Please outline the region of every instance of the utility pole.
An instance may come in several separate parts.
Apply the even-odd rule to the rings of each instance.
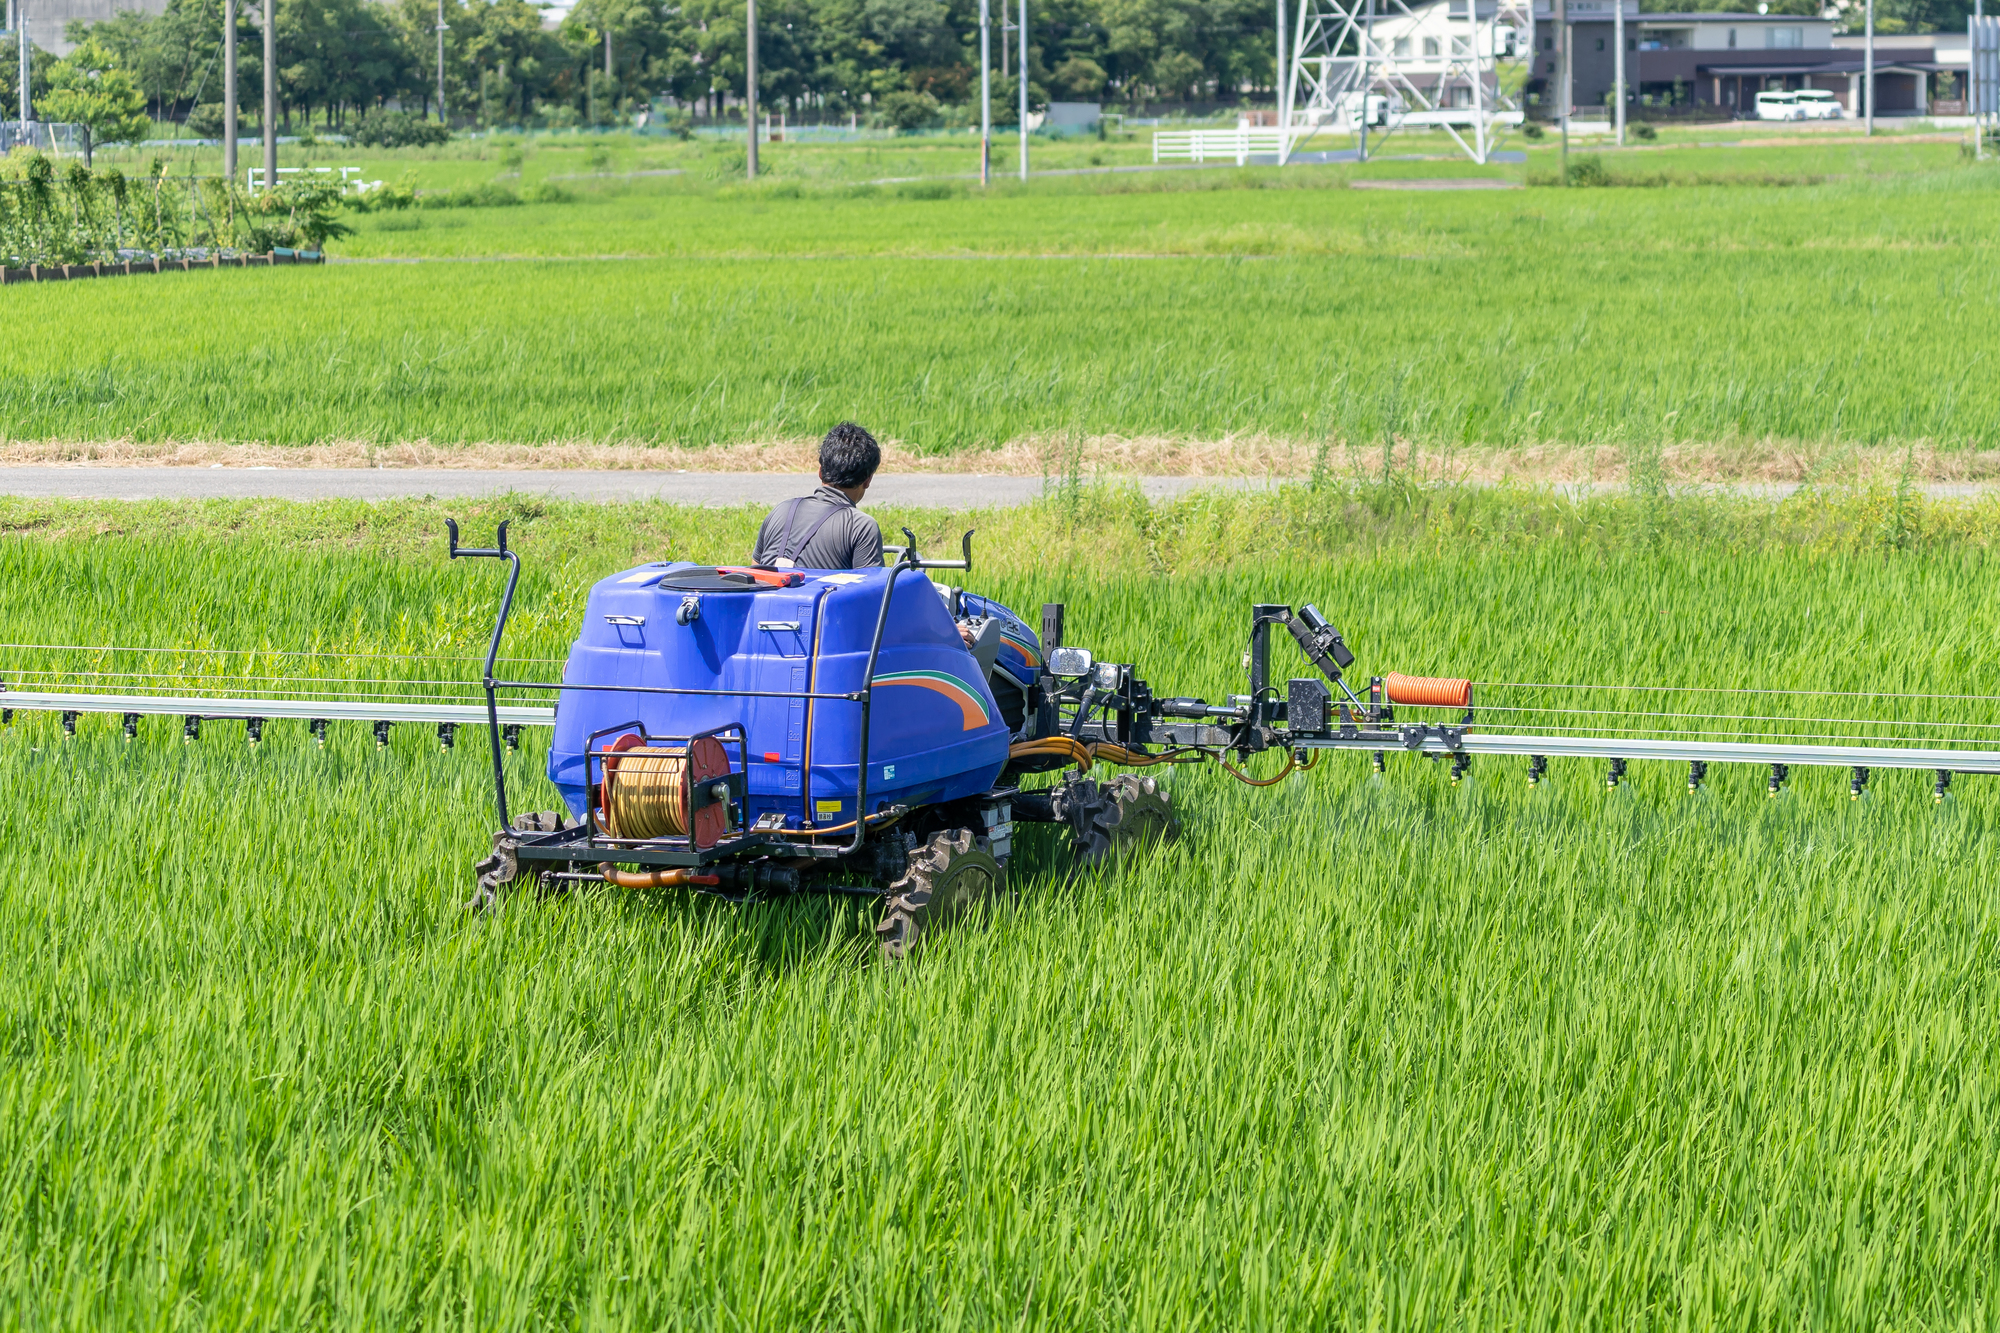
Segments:
[[[448,118],[446,102],[444,56],[444,35],[447,30],[447,25],[445,21],[443,0],[437,0],[436,39],[436,71],[438,114],[440,122],[448,125]]]
[[[1019,42],[1018,110],[1019,118],[1019,174],[1022,181],[1027,181],[1029,173],[1028,81],[1029,76],[1028,15],[1028,0],[1019,0],[1018,38]]]
[[[992,133],[991,102],[991,75],[990,42],[991,24],[989,0],[980,0],[981,110],[981,144],[980,177],[982,188],[990,185]]]
[[[1623,147],[1626,143],[1626,86],[1625,63],[1625,33],[1623,11],[1625,0],[1614,0],[1614,35],[1615,51],[1614,70],[1615,128],[1617,145]]]
[[[1984,29],[1983,0],[1975,0],[1973,20],[1970,29],[1968,74],[1966,92],[1968,108],[1972,113],[1975,145],[1975,160],[1983,160],[1986,133],[1985,98],[1981,44]]]
[[[238,169],[237,42],[237,0],[223,0],[225,57],[224,82],[224,175],[233,182]]]
[[[275,12],[276,0],[263,0],[263,104],[262,125],[264,189],[268,191],[277,184],[277,122]]]
[[[1865,26],[1863,94],[1865,101],[1865,134],[1873,136],[1876,105],[1875,91],[1874,12],[1874,0],[1867,0],[1865,8]]]
[[[1281,131],[1279,159],[1279,164],[1284,166],[1288,153],[1288,144],[1283,132],[1289,127],[1285,111],[1285,101],[1288,78],[1285,54],[1286,50],[1286,9],[1285,0],[1276,0],[1276,77],[1274,83],[1274,112],[1277,124]]]
[[[757,35],[756,0],[746,0],[746,104],[748,131],[747,164],[747,179],[754,180],[758,170],[758,137],[757,126],[758,106]]]
[[[1372,32],[1375,9],[1374,0],[1367,0],[1363,29],[1359,37],[1360,61],[1360,111],[1358,135],[1358,160],[1365,163],[1368,159],[1368,133],[1372,87],[1374,46]]]
[[[1557,18],[1559,53],[1559,108],[1561,139],[1561,183],[1566,187],[1569,183],[1568,170],[1569,152],[1570,106],[1572,98],[1571,59],[1572,36],[1567,11],[1567,0],[1558,0]]]
[[[26,23],[26,0],[14,0],[14,28],[17,41],[18,66],[19,114],[22,135],[27,136],[27,127],[31,120],[31,101],[30,94],[31,72],[31,44],[28,37]]]

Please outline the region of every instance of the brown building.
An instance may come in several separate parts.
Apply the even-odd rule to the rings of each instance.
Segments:
[[[1835,20],[1792,15],[1710,12],[1640,13],[1632,0],[1624,0],[1628,107],[1706,107],[1737,116],[1753,115],[1758,90],[1819,88],[1833,92],[1849,115],[1860,114],[1864,63],[1860,36],[1835,36]],[[1959,114],[1949,95],[1962,96],[1967,44],[1964,34],[1876,37],[1877,115]],[[1607,108],[1615,85],[1613,0],[1571,0],[1568,11],[1573,43],[1573,116]],[[1550,115],[1559,103],[1555,7],[1537,2],[1535,62],[1528,91]]]

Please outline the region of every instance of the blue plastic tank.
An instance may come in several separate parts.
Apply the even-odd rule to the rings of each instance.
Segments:
[[[706,567],[674,562],[648,564],[597,583],[564,670],[564,684],[827,693],[859,690],[889,570],[807,571],[795,586],[687,590],[674,583],[702,583]],[[562,690],[547,772],[574,816],[584,813],[585,747],[593,733],[635,721],[649,736],[684,736],[739,722],[746,728],[747,824],[775,811],[791,829],[849,824],[855,818],[862,706],[847,700],[658,695],[623,691]],[[961,798],[990,788],[1006,761],[1010,734],[935,585],[918,571],[899,574],[876,668],[870,732],[867,804],[871,814],[893,804],[923,805]],[[1008,613],[1018,630],[1001,665],[1020,673],[1034,638]]]

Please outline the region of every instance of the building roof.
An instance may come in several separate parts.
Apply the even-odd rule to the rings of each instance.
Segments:
[[[1696,11],[1692,12],[1641,12],[1638,19],[1640,23],[1784,23],[1792,25],[1825,23],[1831,25],[1838,20],[1802,15],[1765,14],[1748,12]]]
[[[1697,65],[1698,72],[1723,75],[1765,76],[1813,74],[1859,74],[1865,71],[1865,62],[1855,60],[1841,60],[1811,64],[1766,64],[1760,65],[1720,63]],[[1874,66],[1876,74],[1938,72],[1951,68],[1924,62],[1887,62],[1878,60]]]

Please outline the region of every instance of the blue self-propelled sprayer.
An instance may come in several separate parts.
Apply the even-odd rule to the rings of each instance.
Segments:
[[[494,548],[462,548],[451,524],[451,555],[512,562],[484,668],[499,820],[492,853],[478,867],[481,904],[523,878],[644,888],[675,886],[740,902],[806,891],[882,899],[879,934],[885,956],[905,956],[925,931],[1004,892],[1014,826],[1021,821],[1065,825],[1079,861],[1095,862],[1123,847],[1179,832],[1168,790],[1146,768],[1209,760],[1242,759],[1269,748],[1289,752],[1284,771],[1311,758],[1294,742],[1340,723],[1381,722],[1388,710],[1355,697],[1339,680],[1352,658],[1341,638],[1312,607],[1254,606],[1248,655],[1249,693],[1216,706],[1200,699],[1157,697],[1130,664],[1103,662],[1063,641],[1063,606],[1044,605],[1038,630],[995,601],[931,581],[927,570],[972,570],[970,531],[960,560],[923,560],[913,537],[883,569],[829,571],[653,563],[607,577],[594,587],[559,685],[494,678],[520,565],[502,524]],[[499,693],[559,691],[547,773],[566,809],[512,816],[503,772]],[[1284,624],[1325,677],[1268,682],[1269,629]],[[1098,764],[1143,770],[1102,781],[1089,775]],[[1022,777],[1066,771],[1053,785],[1023,790]],[[1331,685],[1349,701],[1332,707]]]

